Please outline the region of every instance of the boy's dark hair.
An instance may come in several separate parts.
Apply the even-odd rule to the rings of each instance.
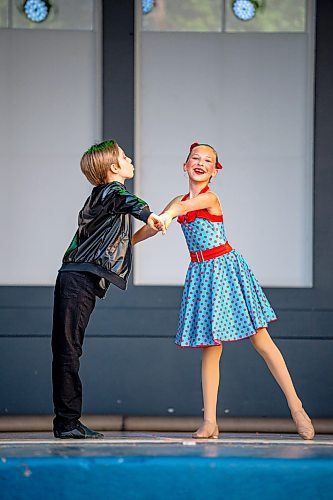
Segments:
[[[119,151],[117,143],[113,140],[107,140],[97,144],[95,144],[88,149],[83,155],[80,162],[81,170],[91,184],[97,186],[106,183],[106,176],[111,164],[118,165],[118,159]]]

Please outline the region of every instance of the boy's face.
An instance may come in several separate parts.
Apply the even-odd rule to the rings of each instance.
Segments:
[[[134,174],[134,167],[133,167],[131,158],[127,157],[122,148],[118,146],[119,153],[118,158],[119,171],[117,172],[125,179],[129,179],[133,178]]]

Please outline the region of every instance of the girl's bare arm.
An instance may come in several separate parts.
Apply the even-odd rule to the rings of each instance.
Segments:
[[[180,215],[184,215],[188,212],[196,210],[205,209],[214,214],[217,215],[221,214],[221,208],[219,200],[217,196],[212,192],[206,192],[199,195],[193,198],[182,201],[178,199],[173,200],[162,213],[167,213],[172,219]]]

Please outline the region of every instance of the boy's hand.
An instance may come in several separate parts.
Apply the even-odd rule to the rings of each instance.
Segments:
[[[160,216],[160,218],[163,224],[164,224],[165,230],[163,234],[165,234],[166,231],[170,225],[172,221],[172,216],[166,211],[167,212],[163,212]]]
[[[161,217],[156,215],[157,214],[151,213],[147,221],[147,224],[150,228],[155,230],[156,231],[162,231],[163,234],[165,234],[166,230],[164,223]]]

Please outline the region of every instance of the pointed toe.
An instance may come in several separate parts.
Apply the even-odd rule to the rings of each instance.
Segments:
[[[295,423],[298,434],[305,440],[311,440],[313,439],[315,435],[315,431],[312,423],[310,418],[307,414],[303,408],[300,408],[302,409],[292,412],[292,417]]]

